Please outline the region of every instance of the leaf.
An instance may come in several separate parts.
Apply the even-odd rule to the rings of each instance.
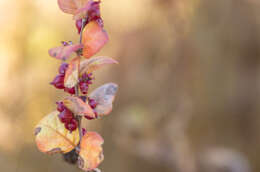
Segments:
[[[69,96],[71,97],[66,97],[63,101],[64,105],[75,114],[85,116],[87,116],[91,118],[95,118],[95,115],[91,107],[81,99],[77,97],[73,96]]]
[[[86,17],[88,12],[91,7],[91,5],[92,5],[94,1],[93,0],[89,0],[82,8],[76,10],[75,15],[74,13],[73,19],[76,20],[83,18],[84,18]]]
[[[87,132],[82,138],[80,146],[80,151],[79,155],[78,164],[79,168],[80,168],[85,171],[89,171],[95,169],[103,160],[104,159],[102,145],[104,142],[103,138],[97,133],[95,132]]]
[[[84,5],[90,0],[74,0],[76,4],[76,5],[78,8],[79,9],[84,7]]]
[[[83,60],[80,64],[80,74],[86,73],[90,73],[94,71],[107,64],[118,64],[118,61],[115,60],[111,58],[107,57],[96,57],[92,58]]]
[[[92,21],[86,25],[83,31],[83,35],[82,40],[84,46],[83,51],[83,55],[85,58],[89,58],[98,52],[108,41],[108,36],[105,30],[99,25],[97,21]]]
[[[58,0],[58,4],[61,10],[65,13],[71,14],[74,15],[73,18],[75,20],[82,19],[87,17],[91,17],[90,18],[89,22],[93,16],[97,17],[98,15],[100,18],[100,14],[99,3],[102,1],[98,0],[97,1],[95,0]]]
[[[67,60],[73,52],[75,52],[84,47],[83,46],[82,44],[75,44],[73,45],[69,45],[57,47],[53,48],[49,50],[49,54],[50,56],[55,58],[58,59],[63,60]]]
[[[79,142],[79,133],[78,129],[72,132],[70,132],[66,129],[65,128],[63,123],[61,123],[58,117],[59,112],[58,111],[54,111],[42,119],[35,128],[36,143],[38,148],[40,151],[48,154],[61,153],[65,153],[69,152],[77,146]]]
[[[65,87],[70,88],[71,88],[77,85],[79,76],[79,71],[80,57],[75,57],[75,58],[71,60],[65,74],[64,83]]]
[[[108,115],[112,110],[112,104],[114,100],[116,92],[117,92],[118,86],[117,84],[112,83],[108,83],[99,87],[92,92],[89,97],[97,102],[97,106],[96,106],[95,110],[99,118],[101,116]]]
[[[72,14],[76,14],[76,12],[78,9],[83,7],[85,3],[89,0],[58,0],[58,4],[61,10],[65,13]]]
[[[58,4],[61,10],[65,13],[74,14],[76,12],[77,8],[77,6],[74,0],[58,0]]]

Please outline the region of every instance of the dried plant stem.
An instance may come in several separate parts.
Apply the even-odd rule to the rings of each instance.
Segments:
[[[82,24],[81,28],[80,37],[79,43],[82,43],[82,34],[86,20],[87,19],[82,19]]]
[[[81,142],[82,136],[82,130],[81,126],[82,116],[77,115],[76,118],[78,123],[78,127],[80,140]],[[80,34],[79,43],[82,43],[82,34],[84,27],[84,25],[86,21],[85,19],[82,19],[82,24]],[[75,87],[75,94],[78,98],[79,96],[79,88],[78,83]],[[78,146],[79,148],[79,145]]]

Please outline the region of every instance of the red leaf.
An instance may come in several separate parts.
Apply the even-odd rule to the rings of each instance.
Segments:
[[[69,45],[57,47],[53,48],[49,50],[49,54],[50,56],[55,58],[58,59],[63,60],[67,60],[73,52],[75,52],[84,47],[83,46],[82,44],[75,44],[73,45]]]
[[[89,97],[97,102],[97,106],[96,106],[95,110],[97,113],[98,117],[102,116],[107,115],[112,111],[112,104],[114,100],[116,92],[117,92],[117,88],[118,88],[117,84],[112,83],[108,83],[99,87],[92,92]]]
[[[84,46],[83,51],[83,55],[85,58],[89,58],[98,52],[108,41],[108,36],[105,30],[99,25],[97,21],[92,21],[86,25],[83,31],[83,36],[82,41]]]

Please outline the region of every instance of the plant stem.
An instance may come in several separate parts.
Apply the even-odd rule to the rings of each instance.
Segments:
[[[79,43],[82,43],[82,35],[84,27],[86,20],[87,19],[82,19],[82,24],[81,28],[80,37]]]
[[[82,117],[78,115],[76,117],[78,123],[78,127],[79,133],[80,141],[81,143],[82,135],[82,130],[81,125]],[[82,34],[86,20],[84,19],[82,19],[82,24],[80,34],[79,43],[82,43]],[[75,94],[78,98],[79,96],[79,88],[78,83],[75,87]],[[79,148],[80,143],[78,146]]]

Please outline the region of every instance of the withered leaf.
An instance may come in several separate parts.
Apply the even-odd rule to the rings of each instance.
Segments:
[[[69,96],[71,97],[66,97],[63,101],[64,105],[75,114],[83,116],[86,116],[90,118],[95,118],[95,115],[91,107],[81,99],[77,97],[73,96]]]
[[[107,64],[118,64],[118,61],[115,60],[111,58],[107,57],[94,57],[92,58],[83,60],[82,62],[81,60],[80,67],[80,74],[86,73],[90,73],[98,69]]]
[[[63,123],[61,123],[58,117],[58,111],[55,111],[46,116],[39,122],[35,128],[35,139],[37,146],[40,151],[48,154],[61,153],[65,153],[69,152],[76,147],[79,142],[79,133],[78,129],[72,132],[69,131],[65,128]]]
[[[82,8],[77,9],[73,17],[74,20],[78,20],[79,19],[84,18],[86,17],[88,12],[91,7],[91,5],[92,5],[94,1],[92,0],[88,0],[84,6],[82,6]]]
[[[77,10],[81,8],[86,4],[88,0],[58,0],[58,4],[61,10],[65,13],[72,14],[76,14]]]
[[[84,47],[83,46],[82,44],[73,44],[71,45],[67,45],[65,46],[63,45],[59,47],[52,48],[49,50],[49,54],[50,56],[60,60],[67,60],[73,52],[76,52]]]
[[[85,171],[89,171],[95,169],[103,160],[104,159],[102,145],[104,142],[103,138],[97,133],[95,132],[87,132],[82,138],[80,145],[80,151],[79,155],[78,164],[79,168],[80,168]]]
[[[67,69],[65,74],[64,83],[65,87],[70,88],[71,88],[77,85],[79,77],[79,71],[80,57],[76,57],[70,61],[69,64],[69,65]]]
[[[118,86],[117,84],[113,83],[108,83],[99,87],[92,92],[89,97],[97,102],[97,106],[96,106],[95,110],[99,118],[100,117],[106,115],[108,115],[112,110],[112,104],[114,100],[116,92],[117,92]]]

